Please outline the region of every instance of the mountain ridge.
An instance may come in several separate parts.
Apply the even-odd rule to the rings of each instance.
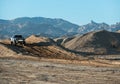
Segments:
[[[56,37],[64,35],[70,32],[70,31],[68,30],[72,30],[71,33],[72,32],[76,31],[79,26],[75,24],[74,24],[62,19],[55,19],[40,17],[31,17],[33,18],[27,17],[20,17],[22,18],[18,18],[11,20],[4,20],[0,19],[0,30],[1,36],[3,36],[7,34],[9,37],[9,35],[18,34],[18,33],[22,34],[26,36],[32,35],[32,34],[45,36],[52,37]]]
[[[52,19],[52,18],[36,17],[21,17],[14,19],[10,20],[6,20],[0,19],[0,38],[9,38],[11,36],[15,34],[21,34],[25,36],[36,35],[44,36],[54,38],[64,36],[72,36],[78,34],[83,34],[87,33],[91,31],[101,30],[105,29],[103,30],[113,31],[120,30],[120,22],[119,22],[115,24],[109,25],[103,22],[104,23],[97,23],[92,20],[90,23],[83,25],[80,26],[76,24],[70,22],[59,18]]]

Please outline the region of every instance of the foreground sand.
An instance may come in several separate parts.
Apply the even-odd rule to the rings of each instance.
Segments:
[[[104,67],[106,66],[100,66],[86,65],[86,66],[79,63],[75,64],[76,63],[71,63],[64,60],[54,59],[42,59],[36,60],[32,58],[32,60],[20,59],[14,59],[4,58],[0,58],[0,84],[120,84],[120,68],[119,66],[113,67],[115,66],[110,66]]]

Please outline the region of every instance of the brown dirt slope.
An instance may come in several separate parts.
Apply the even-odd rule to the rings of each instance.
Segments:
[[[86,52],[88,51],[89,52],[95,52],[95,50],[102,48],[100,49],[105,50],[108,52],[111,48],[112,49],[117,48],[120,44],[120,37],[119,39],[120,35],[119,33],[110,32],[103,30],[101,31],[94,32],[90,32],[86,34],[85,34],[82,36],[78,36],[75,38],[64,44],[65,47],[73,50],[80,51],[82,50]]]
[[[0,43],[0,56],[10,56],[17,55],[15,54],[17,53],[12,50],[8,48],[4,45]]]
[[[11,43],[7,41],[5,42],[6,41],[1,41],[0,46],[1,51],[0,49],[0,55],[3,56],[16,54],[17,55],[28,55],[40,57],[51,58],[56,58],[65,59],[69,59],[74,58],[75,55],[70,52],[67,51],[56,45],[56,43],[51,39],[43,37],[37,37],[33,35],[31,36],[26,39],[26,43],[28,43],[24,46],[19,45],[15,46],[9,44]]]

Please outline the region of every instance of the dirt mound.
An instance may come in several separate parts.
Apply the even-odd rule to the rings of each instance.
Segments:
[[[82,50],[85,51],[91,52],[95,52],[96,49],[101,49],[106,51],[110,51],[107,49],[117,48],[120,44],[120,37],[119,39],[120,35],[119,33],[110,32],[103,30],[101,31],[94,32],[90,32],[86,34],[85,34],[82,36],[78,36],[75,38],[64,44],[65,47],[73,50],[80,51]]]
[[[38,37],[34,35],[31,36],[26,39],[26,43],[27,41],[28,45],[24,46],[25,51],[31,54],[32,55],[38,56],[41,57],[54,58],[58,58],[65,59],[68,58],[66,59],[70,58],[71,54],[72,56],[71,52],[68,52],[55,44],[57,43],[52,39],[44,37]],[[30,42],[30,46],[29,44]]]
[[[3,57],[7,56],[11,56],[16,55],[16,52],[15,52],[1,43],[0,44],[0,56],[5,56]]]
[[[31,37],[26,38],[26,42],[27,44],[38,45],[36,46],[40,45],[38,46],[44,46],[55,45],[56,44],[54,40],[50,38],[37,36],[33,35],[29,36]]]
[[[26,37],[26,42],[29,43],[36,43],[43,42],[47,42],[48,40],[48,38],[35,36],[36,35],[33,35],[29,36],[27,39]]]
[[[38,37],[33,35],[29,37],[26,39],[26,45],[24,46],[20,45],[14,46],[10,44],[10,41],[1,41],[0,48],[0,55],[3,56],[12,55],[16,54],[17,57],[17,55],[21,55],[25,56],[23,55],[27,56],[25,55],[37,57],[49,58],[53,58],[66,59],[71,59],[73,56],[73,59],[75,55],[70,52],[69,52],[65,50],[61,47],[56,45],[56,44],[52,39],[43,37]]]

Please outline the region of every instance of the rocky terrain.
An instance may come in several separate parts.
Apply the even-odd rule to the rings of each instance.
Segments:
[[[78,30],[79,33],[84,34],[89,32],[101,30],[105,30],[109,31],[114,32],[118,30],[120,30],[120,23],[118,22],[115,24],[109,25],[104,22],[100,23],[94,22],[96,21],[91,21],[90,23],[83,25],[80,26]]]

